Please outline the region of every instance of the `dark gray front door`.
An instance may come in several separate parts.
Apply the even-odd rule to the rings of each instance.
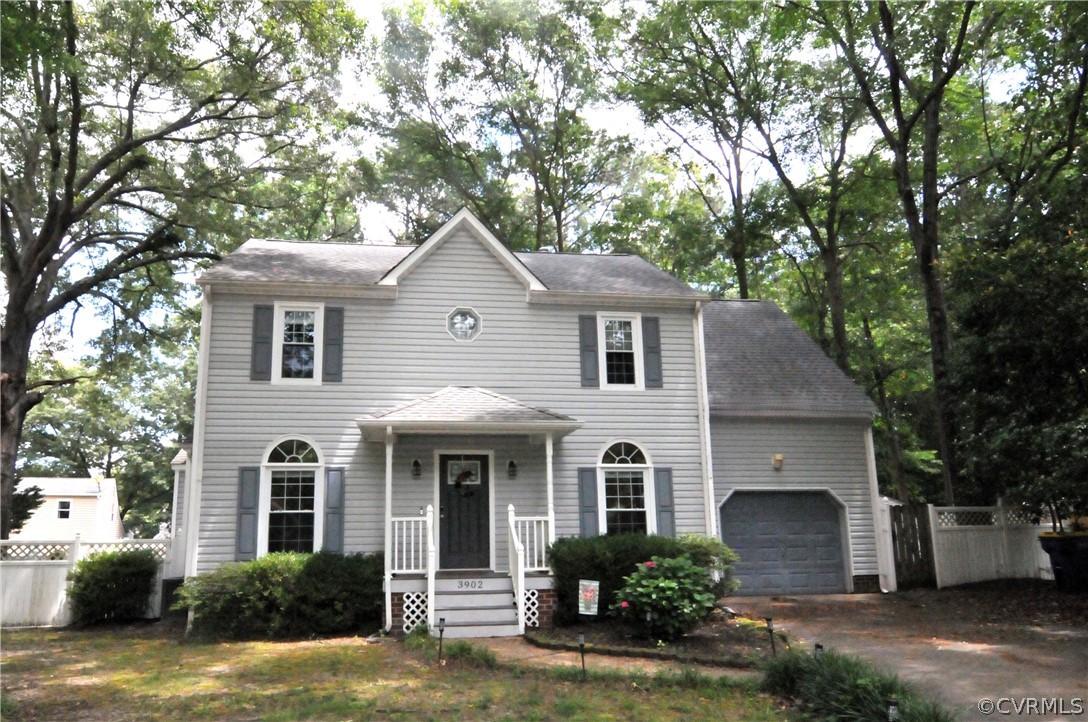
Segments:
[[[723,541],[738,554],[739,560],[734,567],[734,576],[742,583],[737,594],[813,593],[834,593],[846,591],[843,557],[843,540],[838,506],[825,492],[735,492],[721,508],[721,531]]]
[[[446,569],[488,568],[490,564],[489,481],[489,458],[484,455],[441,455],[439,476],[441,516],[440,523],[440,567]]]

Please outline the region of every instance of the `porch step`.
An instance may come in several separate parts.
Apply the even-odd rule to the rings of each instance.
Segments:
[[[467,638],[497,636],[512,636],[518,634],[517,609],[514,603],[512,581],[508,575],[489,572],[464,572],[460,573],[443,573],[436,581],[435,618],[445,618],[445,636],[452,638]]]
[[[506,624],[465,624],[451,625],[448,620],[444,634],[444,639],[465,639],[506,636],[519,636],[518,623]]]

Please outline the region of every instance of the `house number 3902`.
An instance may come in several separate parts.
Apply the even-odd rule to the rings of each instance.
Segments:
[[[466,580],[458,580],[458,589],[483,589],[484,585],[483,581],[475,580],[468,581]]]

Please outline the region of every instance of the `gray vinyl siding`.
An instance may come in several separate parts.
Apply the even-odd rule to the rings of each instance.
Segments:
[[[175,482],[177,487],[174,497],[176,501],[174,517],[174,528],[171,529],[171,533],[175,539],[178,539],[179,530],[183,528],[186,524],[185,513],[185,504],[187,500],[187,473],[185,469],[179,469],[176,474],[176,478]]]
[[[364,441],[354,419],[454,385],[476,385],[583,421],[583,427],[555,443],[554,470],[557,535],[578,534],[577,468],[594,465],[607,442],[625,438],[640,444],[657,466],[672,468],[677,533],[705,530],[693,335],[693,309],[623,308],[660,318],[664,388],[624,392],[581,387],[578,316],[609,309],[605,306],[529,304],[524,285],[466,230],[451,237],[400,282],[396,300],[213,294],[204,441],[199,560],[200,572],[233,559],[238,467],[259,464],[270,443],[281,436],[299,434],[315,440],[327,466],[345,466],[345,551],[371,551],[383,548],[385,445]],[[250,342],[254,305],[278,301],[318,301],[344,308],[343,382],[316,386],[285,386],[250,380]],[[395,515],[412,515],[433,498],[433,448],[495,451],[496,560],[505,569],[505,506],[514,502],[519,515],[546,515],[543,440],[415,437],[406,435],[397,439],[393,501]],[[482,331],[473,342],[456,342],[446,331],[446,316],[456,307],[472,307],[482,318]],[[409,465],[417,457],[424,466],[423,480],[412,480]],[[520,467],[517,481],[506,479],[506,464],[512,457]]]
[[[829,489],[847,507],[853,575],[878,574],[873,520],[864,439],[867,423],[810,419],[779,420],[758,418],[711,418],[712,457],[717,514],[725,498],[734,490],[784,490]],[[783,454],[783,465],[780,471],[772,469],[772,455]]]

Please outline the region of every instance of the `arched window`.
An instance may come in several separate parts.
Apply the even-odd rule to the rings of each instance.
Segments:
[[[320,549],[322,514],[317,513],[323,506],[323,485],[317,482],[322,478],[322,460],[319,452],[311,442],[297,438],[288,438],[277,443],[268,451],[262,468],[261,519],[258,542],[258,548],[264,553],[284,551],[315,552]]]
[[[629,441],[618,441],[609,445],[602,453],[598,467],[598,484],[601,514],[601,528],[605,534],[638,533],[652,533],[656,531],[655,516],[651,511],[654,507],[652,466],[647,455],[639,445]]]

